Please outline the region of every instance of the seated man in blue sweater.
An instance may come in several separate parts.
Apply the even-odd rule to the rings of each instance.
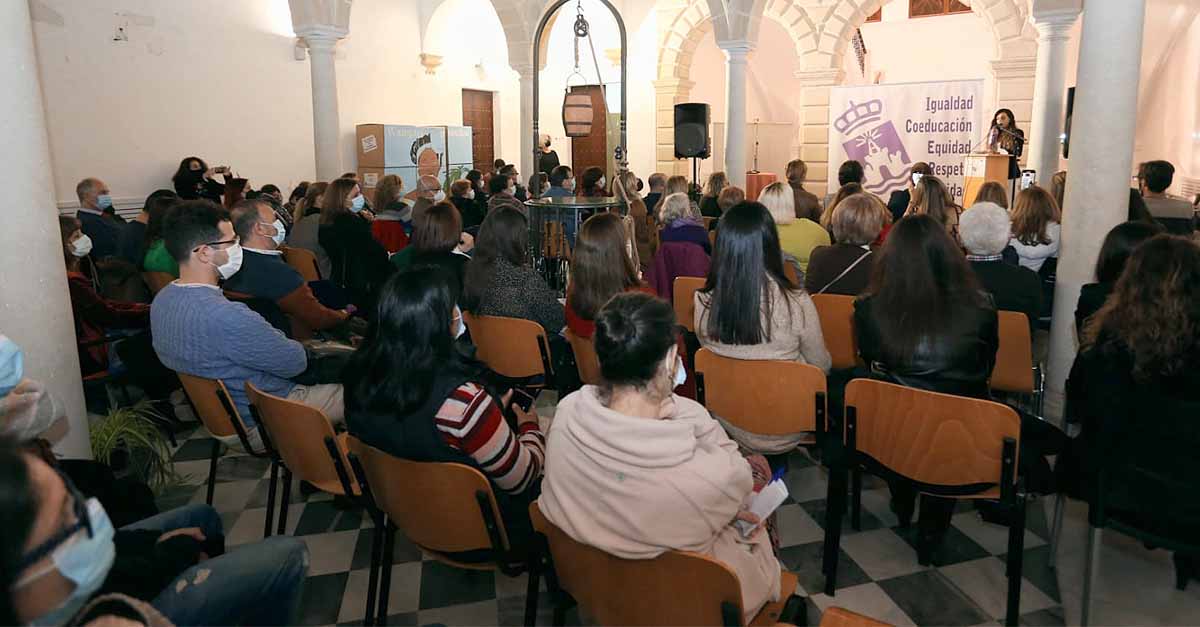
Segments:
[[[271,206],[265,202],[255,199],[239,201],[234,207],[232,214],[233,229],[240,240],[244,251],[242,264],[237,273],[223,283],[223,289],[274,302],[290,319],[293,339],[309,339],[314,332],[330,329],[346,322],[350,314],[343,310],[330,309],[319,301],[301,275],[284,261],[279,247],[286,234],[284,224],[276,216]]]
[[[164,223],[165,246],[180,267],[180,278],[157,293],[151,311],[151,324],[154,348],[163,364],[177,372],[223,381],[250,435],[251,446],[257,449],[262,445],[257,426],[249,411],[245,385],[250,382],[263,392],[316,407],[337,423],[344,419],[342,385],[300,386],[289,380],[307,369],[307,356],[301,344],[286,337],[245,305],[226,299],[218,285],[219,279],[231,277],[240,268],[243,253],[226,211],[210,201],[194,200],[181,203],[172,209]],[[227,444],[237,443],[234,436]]]

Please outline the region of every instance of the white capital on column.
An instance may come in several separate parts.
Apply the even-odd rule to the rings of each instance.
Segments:
[[[1080,12],[1075,9],[1064,10],[1034,14],[1034,23],[1039,33],[1036,62],[1029,157],[1029,166],[1037,172],[1038,178],[1045,187],[1054,173],[1058,170],[1060,139],[1062,131],[1066,87],[1065,83],[1067,48],[1069,32]]]
[[[6,252],[6,263],[0,264],[0,332],[19,345],[24,351],[24,375],[44,383],[48,390],[64,402],[70,429],[54,448],[66,458],[92,458],[71,303],[69,296],[52,179],[52,168],[28,2],[0,2],[0,58],[6,59],[0,68],[0,133],[5,138],[6,150],[0,152],[0,167],[10,179],[21,183],[10,186],[8,202],[19,210],[9,212],[0,233],[0,248]],[[105,172],[97,171],[88,175],[105,176]]]
[[[338,111],[338,103],[336,73],[334,60],[337,42],[347,33],[333,28],[313,27],[298,35],[308,44],[310,66],[313,109],[314,145],[317,179],[331,181],[342,173],[340,145],[340,119]]]
[[[731,184],[745,188],[746,158],[745,133],[746,128],[747,88],[746,68],[749,54],[753,49],[753,44],[746,41],[734,41],[730,42],[718,42],[718,46],[725,52],[727,58],[726,69],[726,113],[725,136],[725,170]]]
[[[1064,203],[1062,237],[1056,283],[1049,361],[1047,414],[1060,417],[1065,382],[1075,356],[1074,314],[1081,285],[1093,280],[1092,273],[1103,239],[1112,227],[1127,220],[1145,8],[1145,0],[1123,0],[1119,2],[1088,2],[1083,18],[1071,141],[1071,156]]]
[[[535,145],[534,134],[542,132],[536,127],[537,121],[533,106],[533,85],[537,75],[532,63],[510,63],[510,67],[519,74],[520,99],[520,112],[521,128],[519,173],[526,179],[534,172],[534,157],[533,153]]]

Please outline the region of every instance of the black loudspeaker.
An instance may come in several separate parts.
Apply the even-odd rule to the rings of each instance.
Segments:
[[[1062,145],[1062,156],[1065,160],[1069,158],[1069,149],[1070,137],[1073,114],[1073,104],[1075,93],[1075,87],[1068,87],[1063,136],[1061,141]]]
[[[711,150],[709,133],[710,115],[710,108],[708,104],[700,103],[684,103],[674,105],[674,152],[676,158],[697,158],[706,159],[711,156]]]

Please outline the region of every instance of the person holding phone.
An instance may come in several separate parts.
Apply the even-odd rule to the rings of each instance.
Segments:
[[[911,192],[923,176],[931,174],[931,167],[926,162],[915,162],[911,168],[908,184],[904,189],[892,192],[887,203],[887,208],[891,214],[893,223],[897,222],[903,217],[911,202]]]

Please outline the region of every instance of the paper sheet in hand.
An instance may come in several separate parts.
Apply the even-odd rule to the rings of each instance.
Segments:
[[[757,516],[760,520],[764,521],[784,502],[788,495],[788,491],[782,478],[777,478],[770,482],[759,491],[751,501],[749,510]],[[734,522],[743,536],[747,537],[754,530],[755,525],[739,520]]]

